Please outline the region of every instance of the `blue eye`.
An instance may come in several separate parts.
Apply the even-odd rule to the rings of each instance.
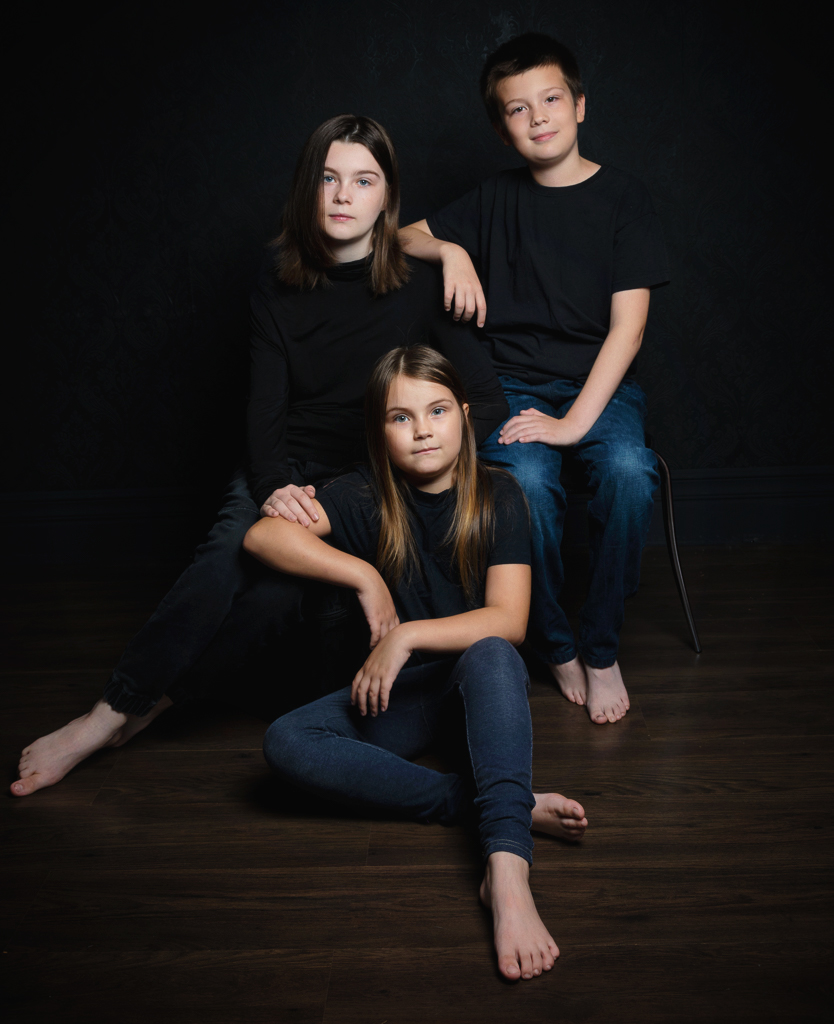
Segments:
[[[335,181],[335,179],[332,175],[326,174],[325,174],[323,179],[325,183],[330,183],[334,181]]]
[[[408,417],[404,414],[397,414],[392,421],[395,423],[401,423],[408,422]]]
[[[442,407],[437,407],[432,411],[432,415],[440,414],[442,415],[446,410]]]
[[[371,184],[370,180],[364,179],[359,179],[358,184],[365,186],[370,186]]]

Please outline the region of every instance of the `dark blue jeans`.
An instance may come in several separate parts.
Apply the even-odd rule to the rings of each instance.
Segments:
[[[528,678],[524,663],[514,648],[504,639],[489,637],[474,644],[457,661],[453,659],[404,669],[394,683],[387,712],[363,718],[351,705],[349,686],[277,719],[265,734],[264,751],[268,763],[285,779],[315,795],[361,809],[387,813],[420,821],[462,824],[477,820],[484,858],[497,851],[510,851],[532,863],[531,812],[535,802],[531,792],[532,728],[527,694]],[[410,762],[435,741],[461,697],[465,716],[465,735],[475,785],[454,773],[444,774]]]
[[[141,716],[149,712],[164,693],[176,701],[191,695],[196,680],[239,668],[252,646],[265,634],[279,630],[300,619],[305,587],[299,579],[267,569],[241,549],[247,530],[259,519],[259,510],[250,493],[243,470],[239,470],[230,482],[216,523],[205,542],[197,548],[194,559],[160,603],[153,615],[128,645],[105,688],[104,699],[117,711]],[[294,484],[317,483],[337,471],[311,463],[290,462]]]
[[[653,493],[659,481],[654,453],[645,446],[646,399],[641,387],[629,378],[625,378],[588,434],[571,448],[560,448],[536,442],[499,445],[497,429],[480,447],[482,459],[510,470],[525,491],[532,515],[533,583],[529,638],[534,650],[546,663],[563,664],[580,654],[591,667],[607,668],[616,660],[625,599],[638,589],[641,554],[647,536],[653,505]],[[575,638],[559,602],[565,575],[560,551],[567,501],[560,479],[563,457],[573,460],[593,496],[588,506],[590,575],[587,598],[581,611],[579,638]],[[582,389],[579,382],[559,379],[536,386],[503,375],[500,379],[513,417],[528,407],[559,418],[564,416]]]

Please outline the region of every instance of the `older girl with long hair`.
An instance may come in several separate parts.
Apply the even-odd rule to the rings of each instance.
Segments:
[[[447,354],[460,370],[473,397],[474,421],[479,439],[485,438],[507,415],[506,403],[487,355],[467,327],[442,314],[443,284],[428,265],[405,257],[398,242],[399,188],[396,155],[385,129],[369,118],[340,114],[317,127],[303,148],[285,207],[282,232],[271,248],[251,300],[252,329],[247,468],[233,478],[218,522],[188,568],[126,650],[93,710],[25,748],[20,763],[20,778],[10,789],[19,797],[59,781],[73,767],[99,747],[123,744],[173,701],[193,695],[211,678],[216,692],[256,642],[300,619],[302,594],[298,581],[267,572],[242,551],[242,538],[259,517],[280,517],[308,526],[315,521],[314,486],[364,455],[362,404],[366,381],[377,358],[399,344],[424,342]],[[280,687],[282,664],[274,672]]]
[[[355,590],[371,628],[373,649],[350,686],[277,719],[267,732],[264,747],[267,760],[281,776],[316,796],[417,820],[477,825],[486,867],[480,896],[493,913],[499,968],[508,979],[529,978],[551,969],[559,950],[536,912],[528,882],[532,853],[531,827],[567,839],[579,839],[588,825],[581,805],[558,794],[531,793],[532,734],[525,665],[513,647],[524,639],[530,600],[530,535],[526,502],[514,478],[477,462],[473,428],[461,381],[451,364],[431,348],[397,348],[379,360],[368,387],[366,411],[370,469],[339,477],[320,490],[315,506],[317,517],[308,530],[282,519],[263,519],[246,534],[245,548],[271,568]],[[435,772],[410,761],[434,740],[461,701],[472,777]]]

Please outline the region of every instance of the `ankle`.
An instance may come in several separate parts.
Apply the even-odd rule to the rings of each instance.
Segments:
[[[526,883],[529,878],[529,864],[524,858],[507,851],[497,851],[489,856],[486,863],[486,876],[491,885],[499,884],[504,881],[513,881],[522,880]]]

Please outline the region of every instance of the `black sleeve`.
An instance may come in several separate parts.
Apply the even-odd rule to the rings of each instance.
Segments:
[[[378,513],[367,471],[361,469],[332,479],[319,488],[316,496],[327,516],[331,527],[331,534],[327,539],[333,546],[372,564],[376,563],[377,546],[379,534]]]
[[[480,260],[481,212],[482,186],[478,186],[442,209],[428,216],[426,220],[433,236],[439,239],[461,245],[475,261]]]
[[[531,545],[529,509],[521,487],[508,472],[497,470],[491,470],[495,508],[495,524],[494,539],[486,560],[487,566],[501,564],[531,564]]]
[[[620,200],[617,215],[617,224],[614,246],[614,274],[612,292],[659,285],[669,281],[669,268],[662,228],[646,187],[636,179],[631,179]]]
[[[436,268],[431,268],[431,286],[430,309],[437,310],[428,331],[432,345],[450,361],[461,376],[467,395],[477,443],[484,441],[509,415],[509,408],[487,350],[479,341],[477,329],[470,323],[455,322],[443,308],[442,278]]]
[[[265,270],[251,298],[250,307],[251,338],[250,343],[250,390],[247,417],[248,457],[247,473],[251,492],[257,505],[261,505],[274,490],[291,482],[286,441],[286,425],[289,388],[289,372],[280,327],[276,320],[277,305],[270,293],[271,287]]]

